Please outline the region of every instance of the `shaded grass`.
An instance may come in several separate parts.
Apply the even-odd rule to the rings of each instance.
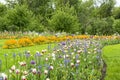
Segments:
[[[116,45],[113,45],[107,46],[103,48],[103,55],[102,56],[105,61],[107,65],[107,70],[105,80],[120,80],[120,44]]]
[[[33,45],[35,46],[32,46],[26,47],[11,49],[3,49],[2,47],[4,43],[6,40],[4,39],[5,40],[0,40],[0,60],[2,60],[2,71],[3,71],[7,68],[5,67],[6,61],[5,63],[5,58],[4,54],[8,54],[8,64],[11,65],[7,67],[9,67],[14,64],[14,62],[12,58],[13,58],[13,54],[15,53],[16,54],[22,53],[23,55],[25,52],[26,51],[30,51],[31,54],[35,54],[37,50],[38,51],[40,52],[44,49],[47,49],[48,50],[48,46],[49,44]],[[55,46],[55,44],[50,44],[51,46],[51,50],[52,48],[53,47]],[[50,52],[51,52],[51,51],[47,51]],[[1,71],[1,70],[0,69],[0,71]]]

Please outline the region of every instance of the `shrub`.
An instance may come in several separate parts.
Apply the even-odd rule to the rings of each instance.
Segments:
[[[32,41],[28,38],[22,38],[18,40],[18,45],[21,47],[30,46],[34,45]]]
[[[79,29],[79,25],[78,21],[77,16],[69,14],[69,13],[62,11],[59,10],[54,13],[56,14],[54,14],[49,22],[50,26],[54,29],[53,30],[57,31],[61,31],[62,32],[63,31],[73,33],[77,32]]]
[[[118,20],[115,20],[113,25],[114,31],[120,34],[120,19],[116,19]]]
[[[4,46],[2,47],[5,48],[9,48],[7,49],[16,48],[18,47],[17,41],[13,39],[6,41]]]

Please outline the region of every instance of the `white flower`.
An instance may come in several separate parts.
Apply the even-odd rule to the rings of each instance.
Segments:
[[[29,73],[27,71],[23,71],[23,74],[26,75]]]
[[[52,66],[50,66],[49,69],[52,70],[55,68]]]
[[[15,66],[14,64],[11,68],[12,71],[14,71],[16,67]]]
[[[76,63],[79,64],[80,62],[80,60],[77,60]]]
[[[73,50],[76,51],[76,49]]]
[[[21,78],[22,80],[26,80],[26,76],[22,76]]]
[[[48,70],[44,70],[44,74],[48,74]]]
[[[37,70],[34,68],[33,70],[32,68],[32,73],[35,74],[36,74]]]
[[[27,51],[27,53],[30,53],[30,51]]]
[[[70,53],[73,55],[74,55],[74,52]]]
[[[24,60],[23,62],[19,62],[19,63],[21,66],[25,66],[26,64],[26,62]]]
[[[71,63],[72,68],[74,65],[74,63]]]
[[[69,55],[64,55],[63,58],[66,59],[64,58],[69,58]]]
[[[9,73],[12,73],[12,70],[9,70]]]
[[[50,80],[48,77],[46,80]]]
[[[52,53],[52,57],[55,57],[55,55],[56,54]]]
[[[3,77],[3,80],[7,80],[7,75],[4,73],[0,73],[0,76]]]
[[[76,52],[80,54],[82,51],[83,50],[79,50]]]
[[[45,58],[46,61],[48,61],[48,58]]]

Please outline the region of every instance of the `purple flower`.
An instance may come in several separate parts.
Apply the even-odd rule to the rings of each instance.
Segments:
[[[76,63],[75,66],[77,69],[79,66],[79,64]]]
[[[27,59],[28,58],[30,57],[30,53],[26,53],[25,55]]]
[[[32,59],[30,63],[34,65],[35,64],[37,63],[33,60]]]
[[[67,66],[70,62],[70,60],[69,59],[65,59],[64,62],[65,66]]]
[[[76,54],[75,59],[78,59],[79,58],[79,54]]]
[[[14,52],[13,55],[14,59],[16,56],[16,54]]]
[[[39,65],[38,68],[39,69],[41,69],[43,67]]]
[[[38,52],[36,52],[35,57],[37,57],[38,55],[38,57],[42,55]]]
[[[5,57],[9,56],[7,55],[9,54],[4,54]]]
[[[37,74],[40,75],[41,75],[41,71],[37,71]]]
[[[58,58],[62,58],[62,55],[59,55]]]
[[[60,43],[63,45],[66,45],[66,43],[64,42]]]

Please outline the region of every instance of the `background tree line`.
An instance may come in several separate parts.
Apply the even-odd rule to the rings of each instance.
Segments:
[[[5,31],[3,30],[12,31],[34,31],[38,32],[49,31],[54,31],[54,32],[58,31],[63,32],[61,31],[72,33],[80,32],[78,33],[82,34],[86,34],[87,33],[93,35],[110,35],[116,33],[120,34],[120,7],[116,7],[115,4],[115,0],[6,0],[6,4],[4,4],[0,3],[0,31]]]

